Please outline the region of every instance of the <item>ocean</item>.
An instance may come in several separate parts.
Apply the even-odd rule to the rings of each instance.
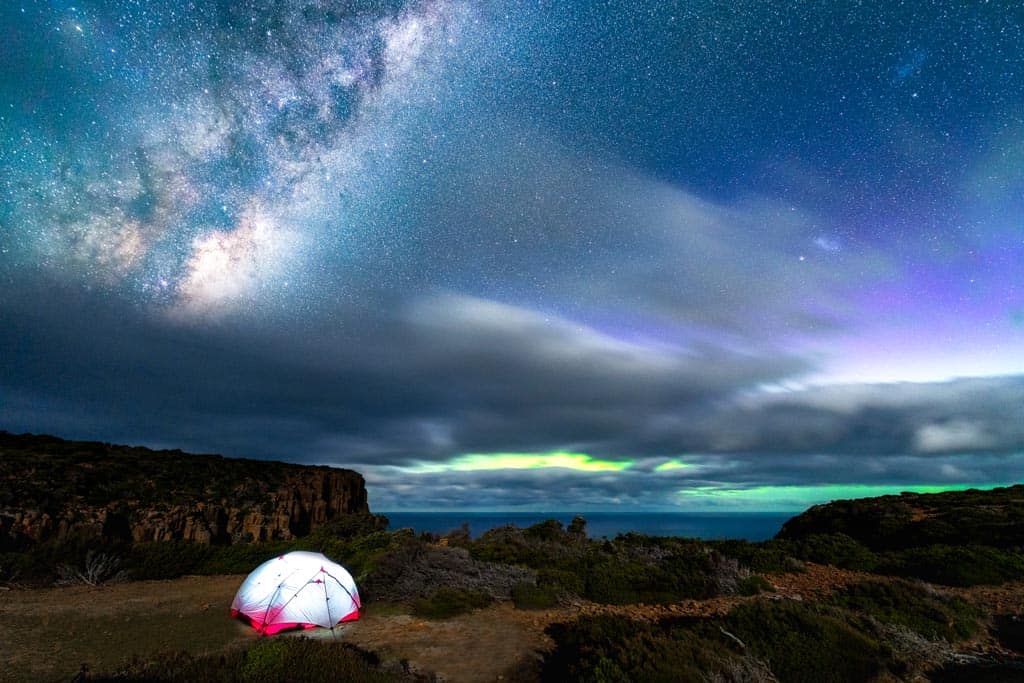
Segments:
[[[581,514],[587,521],[587,533],[590,538],[613,537],[621,533],[633,532],[659,536],[676,536],[709,539],[742,539],[761,542],[774,536],[785,522],[797,513],[757,512],[708,513],[640,513],[601,512],[577,513],[560,511],[544,512],[412,512],[394,511],[378,513],[389,517],[389,529],[411,528],[417,532],[445,533],[468,523],[472,537],[478,537],[489,529],[511,524],[522,528],[549,519],[557,519],[566,526],[576,514]]]

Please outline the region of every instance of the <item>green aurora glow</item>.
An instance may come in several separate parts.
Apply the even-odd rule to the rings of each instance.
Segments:
[[[586,454],[561,451],[554,451],[545,453],[513,453],[465,454],[443,464],[422,464],[405,470],[420,473],[429,472],[525,469],[561,468],[589,472],[598,472],[621,471],[629,468],[634,464],[634,460],[600,460]]]
[[[761,486],[746,488],[705,486],[694,489],[679,490],[680,504],[687,509],[715,509],[799,511],[811,506],[836,500],[895,495],[905,492],[920,493],[936,493],[969,488],[990,489],[1011,484],[972,485],[968,484],[945,484],[941,485],[921,484],[890,485],[852,484]]]
[[[904,492],[933,493],[970,488],[988,489],[1011,484],[937,484],[908,483],[904,484],[835,484],[756,486],[745,488],[728,485],[707,485],[678,491],[678,511],[718,510],[723,511],[801,511],[811,506],[836,500],[894,495]],[[400,469],[410,473],[435,473],[481,471],[563,469],[592,473],[623,472],[635,467],[636,461],[631,459],[615,460],[595,458],[589,454],[565,451],[551,451],[536,453],[484,453],[466,454],[444,463],[424,463]],[[692,468],[697,466],[675,458],[657,465],[653,471],[661,473]]]
[[[679,461],[678,459],[672,459],[655,467],[655,471],[658,472],[668,471],[678,469],[683,469],[692,467],[693,465]]]

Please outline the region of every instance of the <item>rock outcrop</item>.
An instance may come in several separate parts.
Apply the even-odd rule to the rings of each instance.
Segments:
[[[100,539],[138,542],[180,540],[212,544],[288,539],[304,535],[346,514],[369,513],[363,476],[353,470],[183,453],[179,451],[157,451],[92,442],[74,442],[44,436],[0,434],[0,550],[19,549],[39,542]]]

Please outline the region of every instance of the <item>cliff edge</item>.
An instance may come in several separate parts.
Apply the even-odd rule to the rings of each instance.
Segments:
[[[121,540],[134,542],[184,540],[206,544],[218,544],[289,539],[303,535],[345,514],[369,513],[364,478],[357,472],[345,469],[186,453],[179,450],[154,450],[95,442],[81,442],[30,434],[16,435],[0,431],[0,551],[17,550],[48,540]]]

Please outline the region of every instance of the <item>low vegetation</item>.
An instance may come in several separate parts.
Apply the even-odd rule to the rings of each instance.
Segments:
[[[829,603],[859,613],[886,624],[905,627],[929,639],[941,638],[951,642],[961,641],[969,638],[977,632],[979,627],[977,610],[958,597],[940,593],[927,584],[902,581],[863,581],[851,585],[832,596]]]
[[[905,648],[891,647],[889,633],[881,624],[898,624],[905,632],[926,634],[913,640],[918,647],[929,648],[933,637],[962,641],[977,630],[976,615],[965,604],[937,595],[920,585],[870,582],[856,585],[834,600],[819,605],[790,600],[761,600],[744,603],[721,618],[670,619],[655,623],[637,621],[621,616],[603,615],[550,626],[547,631],[556,646],[543,660],[544,681],[705,681],[858,682],[889,676],[918,675],[935,663],[935,659]]]
[[[559,602],[559,591],[551,585],[540,585],[527,582],[522,582],[515,585],[512,590],[512,599],[516,609],[547,609],[557,606]]]
[[[437,589],[425,597],[414,600],[412,604],[413,615],[431,619],[445,619],[486,607],[492,603],[493,599],[488,593],[481,591],[453,588],[445,586]]]
[[[611,615],[581,618],[571,623],[551,625],[546,631],[556,645],[544,658],[542,677],[544,681],[586,681],[596,683],[610,683],[618,681],[677,682],[705,682],[709,674],[722,672],[737,657],[727,639],[705,634],[703,629],[693,628],[685,624],[654,624]]]
[[[145,681],[164,683],[278,683],[282,681],[302,681],[308,683],[334,683],[338,681],[350,681],[354,683],[396,683],[402,681],[425,681],[429,679],[404,672],[384,670],[376,656],[347,644],[316,641],[300,638],[263,639],[246,648],[237,648],[223,654],[194,657],[182,651],[134,661],[110,674],[91,675],[84,670],[76,680],[87,681]]]
[[[674,620],[653,624],[616,616],[585,617],[571,623],[554,625],[547,630],[556,645],[544,660],[543,678],[552,681],[784,681],[868,681],[893,664],[889,651],[872,635],[858,629],[852,616],[841,610],[830,610],[791,601],[755,601],[738,607],[723,618]]]

